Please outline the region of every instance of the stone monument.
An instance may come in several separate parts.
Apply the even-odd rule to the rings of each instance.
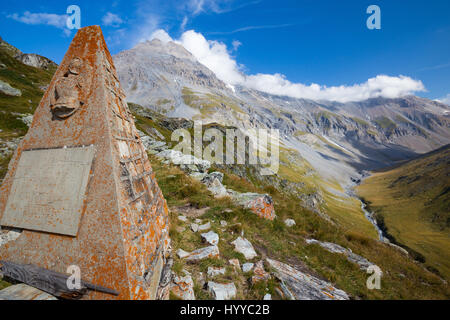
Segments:
[[[109,288],[119,292],[118,296],[91,290],[82,299],[156,299],[162,270],[167,260],[170,247],[167,205],[157,183],[146,153],[138,134],[118,79],[113,62],[99,26],[90,26],[79,30],[48,88],[35,113],[32,125],[17,149],[10,163],[8,172],[0,189],[0,226],[14,234],[11,240],[0,246],[0,260],[23,264],[30,264],[56,272],[66,273],[69,266],[77,266],[81,273],[81,279],[93,284]]]

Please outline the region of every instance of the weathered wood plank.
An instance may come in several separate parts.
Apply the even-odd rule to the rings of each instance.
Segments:
[[[25,265],[4,261],[0,261],[0,270],[5,276],[46,292],[54,296],[65,299],[79,299],[86,294],[88,290],[92,290],[115,295],[120,295],[117,291],[83,281],[81,281],[81,289],[69,289],[67,286],[67,281],[69,275],[64,274],[42,268],[32,265]]]
[[[25,284],[16,284],[18,285],[13,285],[6,288],[0,291],[0,300],[57,300],[57,298],[47,293],[33,287],[29,286]]]

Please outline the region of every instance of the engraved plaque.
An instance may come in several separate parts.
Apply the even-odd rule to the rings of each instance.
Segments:
[[[13,181],[11,190],[0,225],[73,236],[77,234],[81,217],[85,195],[95,151],[94,146],[84,147],[36,150],[24,151],[21,155]]]

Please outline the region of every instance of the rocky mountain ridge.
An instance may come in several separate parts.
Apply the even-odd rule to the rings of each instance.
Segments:
[[[117,54],[114,58],[119,77],[130,101],[163,113],[170,117],[182,117],[192,119],[201,119],[207,122],[216,122],[241,128],[270,128],[279,129],[284,146],[295,150],[310,163],[317,164],[315,169],[324,176],[330,176],[327,168],[330,164],[346,174],[333,176],[342,183],[352,175],[357,175],[357,170],[380,168],[437,148],[450,142],[450,107],[435,101],[412,96],[395,99],[377,98],[360,102],[340,103],[328,101],[316,101],[280,96],[276,96],[239,86],[234,87],[227,85],[217,78],[214,73],[198,62],[195,57],[180,45],[173,42],[164,43],[157,39],[138,44],[135,48]]]

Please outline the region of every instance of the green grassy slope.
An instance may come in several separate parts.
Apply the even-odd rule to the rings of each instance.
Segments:
[[[371,209],[375,211],[379,220],[383,221],[388,233],[394,237],[396,241],[410,248],[418,253],[417,257],[433,270],[438,270],[446,279],[450,279],[450,152],[450,146],[446,146],[412,161],[386,171],[376,173],[359,186],[357,191],[369,204]]]
[[[288,263],[304,270],[307,268],[320,277],[331,282],[351,295],[354,299],[450,299],[450,289],[435,275],[427,271],[408,257],[396,250],[365,235],[346,231],[340,227],[329,223],[314,213],[300,206],[299,200],[277,191],[273,187],[259,188],[247,180],[238,177],[225,171],[224,184],[229,188],[242,192],[270,193],[273,198],[278,218],[273,221],[263,220],[248,210],[235,205],[227,198],[215,199],[209,192],[204,185],[192,179],[173,165],[162,164],[156,157],[149,155],[154,170],[160,187],[171,208],[171,223],[170,234],[174,251],[181,249],[191,251],[201,246],[200,234],[191,232],[189,225],[179,220],[176,207],[189,204],[195,208],[204,209],[205,213],[198,217],[206,221],[210,221],[213,230],[219,234],[220,257],[193,264],[174,256],[175,262],[173,271],[181,276],[184,268],[193,275],[196,299],[209,299],[207,292],[202,289],[196,276],[201,272],[206,273],[208,266],[227,267],[226,274],[219,281],[236,283],[238,291],[237,299],[261,299],[267,292],[263,290],[269,287],[269,291],[275,299],[279,298],[275,290],[276,282],[270,281],[252,287],[247,280],[251,275],[233,271],[227,260],[237,258],[242,263],[246,261],[242,255],[234,251],[230,243],[243,231],[245,236],[259,252],[259,257],[265,256]],[[333,254],[318,246],[305,245],[304,239],[311,238],[338,243],[365,257],[380,267],[383,271],[381,290],[368,290],[366,286],[367,274],[359,269],[357,265],[347,261],[343,255]],[[296,225],[290,228],[285,226],[283,222],[287,217],[296,220]],[[224,228],[220,224],[221,219],[227,221],[228,225]]]

